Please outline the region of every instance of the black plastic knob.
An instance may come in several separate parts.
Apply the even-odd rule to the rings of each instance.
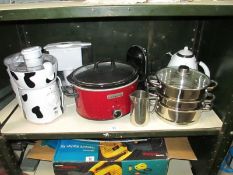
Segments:
[[[114,110],[113,113],[114,118],[118,118],[122,116],[122,114],[121,110]]]

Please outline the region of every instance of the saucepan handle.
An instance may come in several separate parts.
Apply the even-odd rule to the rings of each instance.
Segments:
[[[211,81],[208,87],[207,88],[208,93],[209,92],[213,90],[213,89],[217,87],[218,83],[216,81],[212,80]]]
[[[148,112],[153,113],[155,110],[156,104],[157,104],[160,98],[157,94],[148,92],[149,94],[149,98],[150,104],[149,102],[150,106],[155,106]]]
[[[161,82],[158,80],[157,76],[151,76],[153,75],[147,77],[148,87],[153,86],[151,87],[162,88]]]
[[[159,100],[159,96],[156,94],[148,92],[149,96],[149,100]]]
[[[202,109],[206,111],[207,110],[211,110],[213,107],[213,102],[215,99],[215,95],[211,93],[207,93],[205,100],[203,102],[203,108]]]

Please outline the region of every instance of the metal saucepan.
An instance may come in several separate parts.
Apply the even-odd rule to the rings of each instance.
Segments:
[[[206,107],[198,110],[192,110],[184,111],[178,110],[171,108],[168,107],[164,105],[159,102],[158,102],[155,109],[156,113],[162,118],[172,123],[180,125],[184,125],[193,123],[199,120],[200,116],[201,116],[202,112],[207,111],[208,111],[212,108],[207,106]]]
[[[196,70],[190,69],[186,66],[179,66],[178,68],[174,67],[165,68],[160,70],[154,75],[148,76],[148,80],[149,86],[155,87],[157,92],[167,97],[173,98],[181,100],[185,100],[189,101],[200,100],[204,98],[207,92],[212,90],[217,86],[217,82],[209,79],[209,77],[202,73]]]
[[[205,98],[200,100],[188,101],[180,100],[172,98],[165,97],[164,95],[158,94],[158,101],[162,104],[170,108],[174,108],[173,109],[185,111],[190,110],[197,110],[207,106],[207,105],[212,106],[213,100],[214,102],[215,96],[211,93],[206,93],[206,97]]]

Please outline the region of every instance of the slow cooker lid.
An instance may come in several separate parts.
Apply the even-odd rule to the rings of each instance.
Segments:
[[[171,86],[175,88],[181,89],[198,90],[206,88],[210,83],[210,81],[209,77],[204,74],[200,72],[189,68],[189,67],[183,65],[176,68],[177,67],[172,67],[166,68],[159,70],[156,74],[157,77],[160,82],[166,85]]]
[[[78,86],[90,88],[95,88],[99,89],[106,88],[112,88],[117,87],[128,84],[129,83],[137,78],[137,71],[132,66],[122,63],[112,61],[110,62],[99,62],[85,66],[83,66],[77,69],[70,75],[72,77],[68,77],[68,80],[72,79],[73,83]]]

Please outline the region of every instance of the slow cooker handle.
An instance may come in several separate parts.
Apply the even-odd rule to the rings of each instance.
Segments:
[[[94,66],[94,70],[97,71],[98,69],[98,65],[101,63],[105,62],[109,62],[109,60],[103,60],[95,62]],[[112,58],[110,59],[111,63],[111,68],[114,69],[115,69],[116,65],[115,64],[115,60]]]
[[[74,78],[73,80],[73,75],[75,71],[74,71],[67,76],[67,80],[73,85],[75,85]]]

